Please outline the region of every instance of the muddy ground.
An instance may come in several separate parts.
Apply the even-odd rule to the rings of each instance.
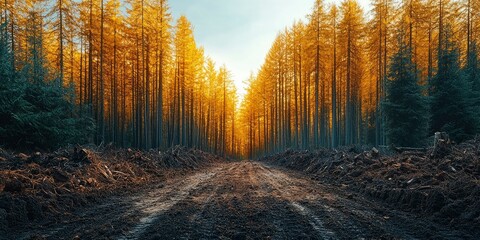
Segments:
[[[457,229],[422,218],[418,214],[397,210],[386,204],[372,200],[357,192],[324,183],[297,171],[284,170],[257,162],[243,161],[241,162],[221,163],[184,175],[171,178],[161,183],[146,187],[139,192],[109,197],[96,204],[84,207],[59,221],[39,220],[27,227],[8,234],[5,238],[10,239],[373,239],[474,239],[478,237],[467,231]]]

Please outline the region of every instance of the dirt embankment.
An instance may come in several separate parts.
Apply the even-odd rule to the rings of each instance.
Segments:
[[[223,161],[218,157],[198,150],[175,147],[164,152],[152,151],[139,151],[128,149],[101,149],[74,147],[46,154],[38,152],[30,155],[10,152],[0,149],[0,235],[10,229],[20,228],[30,222],[49,216],[59,218],[63,215],[67,215],[77,207],[86,205],[99,199],[120,191],[131,191],[144,184],[163,181],[173,174],[177,174],[208,165],[214,162]]]
[[[377,200],[388,203],[397,208],[418,213],[422,216],[431,218],[435,221],[468,230],[480,235],[480,185],[480,140],[475,140],[453,146],[444,154],[434,156],[431,148],[424,151],[408,151],[398,154],[387,154],[377,153],[376,149],[364,151],[357,148],[347,148],[335,150],[301,151],[289,150],[282,153],[262,158],[262,162],[304,172],[319,181],[331,183],[337,186],[358,192]]]

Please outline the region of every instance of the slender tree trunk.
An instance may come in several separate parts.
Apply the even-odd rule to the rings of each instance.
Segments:
[[[319,77],[320,69],[319,71],[320,52],[320,48],[319,43],[320,39],[319,32],[319,21],[317,24],[316,52],[315,63],[315,104],[313,128],[313,144],[316,149],[319,145],[319,139],[318,134],[319,128],[318,130],[319,124]]]
[[[59,0],[59,46],[59,59],[60,79],[60,85],[63,86],[64,70],[64,55],[63,36],[63,0]]]
[[[381,101],[384,101],[386,98],[386,91],[388,64],[388,57],[387,59],[388,53],[387,41],[388,35],[388,24],[389,20],[388,3],[387,1],[384,6],[385,8],[385,17],[384,15],[385,20],[384,22],[385,26],[385,30],[383,36],[383,42],[384,40],[383,49],[384,47],[383,54],[383,72],[381,82]],[[380,124],[381,132],[380,130],[381,135],[381,139],[380,144],[385,145],[387,141],[386,138],[387,134],[386,133],[386,126],[385,128],[386,120],[386,115],[385,115],[382,107],[380,105],[380,113],[381,119]]]
[[[103,76],[104,64],[104,14],[104,0],[101,0],[101,11],[100,44],[100,74],[99,78],[100,90],[98,97],[100,98],[99,103],[99,132],[100,141],[102,144],[105,140],[105,134],[104,113],[104,80]]]
[[[228,80],[224,78],[223,81],[223,130],[222,128],[223,134],[223,140],[222,138],[223,143],[223,147],[222,152],[224,157],[226,157],[226,80]]]
[[[351,97],[352,99],[351,82],[351,40],[352,42],[351,35],[351,27],[349,22],[347,29],[347,67],[346,72],[347,70],[346,81],[346,105],[345,109],[346,127],[345,137],[347,145],[352,144],[352,139],[353,121],[352,102]]]
[[[84,52],[83,48],[84,46],[83,41],[83,37],[81,34],[80,39],[80,52],[79,71],[79,97],[80,115],[82,118],[83,112],[83,93],[84,95],[83,87],[84,83],[83,82],[83,60]]]
[[[298,78],[297,73],[298,75],[297,62],[297,57],[296,59],[297,53],[296,32],[294,32],[294,40],[293,47],[294,45],[293,60],[293,64],[294,84],[294,105],[295,111],[294,113],[295,117],[294,136],[295,134],[294,144],[294,148],[298,148],[299,146],[299,128],[298,130],[299,122],[299,116],[300,112],[298,110]]]
[[[468,0],[467,3],[467,48],[466,52],[467,64],[469,67],[471,64],[471,54],[473,54],[471,51],[471,31],[472,29],[471,24],[472,26],[471,19],[471,0]]]
[[[91,106],[89,106],[90,111],[90,116],[94,115],[93,114],[93,105],[92,107],[93,101],[93,39],[92,35],[93,23],[93,0],[90,0],[89,17],[89,26],[88,41],[89,47],[88,70],[88,99],[87,103]]]
[[[114,25],[114,33],[113,54],[113,79],[111,89],[112,87],[113,95],[111,104],[112,110],[112,124],[111,128],[112,140],[114,143],[118,144],[118,122],[119,124],[118,115],[118,110],[117,106],[118,102],[117,89],[117,32],[116,25]]]
[[[336,74],[337,72],[337,53],[336,44],[337,46],[336,39],[336,14],[333,18],[333,59],[332,80],[332,141],[332,147],[335,148],[337,147],[337,136],[338,132],[337,127],[337,88],[336,90],[337,78]]]
[[[439,0],[439,27],[438,42],[439,40],[438,49],[438,58],[440,59],[442,55],[443,48],[443,44],[442,40],[443,36],[443,1],[441,0]],[[438,67],[440,67],[439,65]]]

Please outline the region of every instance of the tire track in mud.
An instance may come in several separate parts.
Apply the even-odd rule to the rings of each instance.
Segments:
[[[230,180],[236,176],[240,176],[236,174],[243,165],[232,163],[215,170],[215,176],[202,182],[192,191],[188,197],[180,201],[174,206],[160,215],[147,231],[139,237],[142,239],[169,239],[173,238],[180,239],[196,239],[200,238],[207,239],[215,238],[219,234],[218,227],[223,224],[224,219],[219,208],[220,203],[224,203],[226,198],[233,192],[235,192],[235,184]]]
[[[202,173],[193,175],[184,181],[185,185],[179,187],[178,192],[174,190],[168,194],[165,194],[165,191],[161,189],[148,193],[148,197],[141,197],[139,202],[135,202],[134,211],[141,211],[144,216],[140,219],[138,224],[125,236],[119,238],[119,240],[137,239],[156,219],[160,215],[171,208],[179,202],[184,200],[194,190],[202,183],[215,176],[215,171],[210,173]]]
[[[307,238],[314,235],[315,231],[309,224],[306,218],[293,209],[288,202],[271,195],[274,190],[270,185],[265,183],[261,173],[263,170],[250,163],[232,163],[232,167],[226,167],[209,180],[204,182],[195,190],[191,192],[191,196],[181,201],[169,210],[163,213],[139,239],[157,239],[161,238],[168,239],[172,238],[181,239],[268,239],[286,239]]]
[[[195,201],[200,202],[200,206],[198,210],[195,214],[193,214],[190,220],[192,222],[201,223],[199,226],[198,231],[199,231],[201,235],[208,236],[212,236],[213,231],[214,229],[214,225],[215,219],[206,217],[206,213],[209,207],[213,205],[212,203],[214,199],[216,191],[218,190],[218,186],[214,186],[211,191],[210,190],[208,194],[205,194],[197,200]],[[206,189],[210,189],[209,185]]]
[[[263,168],[267,179],[276,187],[283,197],[291,200],[299,212],[309,216],[315,224],[317,219],[321,220],[319,225],[325,228],[320,231],[323,235],[326,229],[336,233],[334,239],[370,239],[374,238],[389,239],[415,239],[422,238],[445,239],[464,239],[469,237],[460,232],[436,224],[409,213],[394,210],[381,204],[367,200],[360,196],[352,193],[346,194],[342,191],[306,178],[307,176],[301,175],[287,171],[269,167],[259,163],[259,168]],[[330,238],[328,234],[321,237],[322,239],[326,239]]]
[[[329,230],[325,227],[323,222],[320,219],[320,218],[311,213],[311,211],[307,208],[296,202],[292,202],[291,205],[302,215],[309,218],[309,222],[312,227],[319,233],[321,238],[324,239],[335,239],[335,234],[333,231]]]
[[[327,228],[321,218],[317,216],[307,207],[299,203],[299,201],[311,200],[309,201],[317,200],[317,196],[310,194],[308,190],[303,187],[307,184],[299,179],[291,179],[289,175],[284,174],[277,170],[273,170],[268,167],[255,163],[260,170],[265,180],[265,183],[269,185],[276,193],[281,198],[288,202],[288,203],[297,213],[306,218],[308,222],[318,235],[314,237],[325,239],[337,239],[335,232],[331,229]]]
[[[396,225],[387,223],[383,217],[376,214],[369,210],[366,210],[364,205],[351,201],[345,197],[336,194],[330,189],[325,189],[323,185],[314,182],[310,180],[306,180],[302,177],[292,176],[282,171],[259,164],[259,168],[264,170],[263,172],[268,183],[272,185],[279,193],[279,195],[289,201],[296,211],[309,219],[309,223],[316,229],[322,239],[350,239],[354,236],[358,239],[382,236],[390,238],[394,236],[402,236],[409,239],[415,238],[402,228],[398,229]],[[388,233],[393,232],[393,236]],[[374,226],[372,222],[376,223]]]
[[[226,164],[220,164],[219,166],[205,169],[189,175],[176,177],[169,179],[162,183],[142,190],[136,194],[130,194],[126,196],[113,196],[105,199],[99,204],[86,208],[67,218],[62,223],[52,223],[46,222],[46,226],[35,226],[28,231],[23,232],[15,239],[30,239],[34,236],[44,239],[71,239],[80,237],[82,239],[136,239],[155,221],[156,217],[160,215],[186,198],[205,181],[215,176]]]

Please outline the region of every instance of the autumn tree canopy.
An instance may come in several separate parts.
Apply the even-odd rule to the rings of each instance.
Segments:
[[[339,3],[327,5],[320,0],[316,0],[306,22],[297,21],[286,30],[279,33],[259,72],[249,80],[250,85],[239,115],[243,143],[242,148],[246,156],[253,157],[290,148],[312,149],[357,144],[385,145],[396,144],[410,145],[407,139],[392,141],[392,123],[397,125],[395,131],[408,133],[412,131],[406,121],[426,121],[431,135],[435,131],[449,131],[457,140],[471,137],[478,132],[478,92],[469,90],[479,82],[477,59],[479,55],[477,44],[480,40],[480,15],[474,14],[480,10],[479,1],[463,0],[375,0],[371,2],[372,12],[365,12],[355,0],[345,0]],[[421,95],[411,99],[418,103],[402,110],[410,119],[391,119],[400,113],[392,104],[390,94],[400,94],[399,98],[405,98],[419,91]],[[388,86],[404,86],[406,92],[396,93],[389,91]],[[421,139],[414,137],[416,145],[426,144],[424,135]],[[423,104],[423,97],[431,105],[427,110]],[[439,90],[444,84],[450,93]],[[418,119],[413,116],[419,111],[423,113]],[[406,56],[410,62],[402,64]],[[391,84],[392,81],[408,81]],[[386,109],[388,99],[390,108]]]
[[[405,122],[391,119],[397,112],[390,107],[392,96],[419,92],[418,99],[426,99],[428,107],[424,114],[430,134],[436,131],[450,131],[458,141],[473,136],[479,129],[480,77],[478,43],[480,39],[480,2],[471,0],[371,0],[371,12],[365,12],[356,0],[347,0],[329,5],[320,0],[312,1],[312,9],[304,21],[297,21],[279,32],[259,71],[250,77],[247,92],[240,105],[232,77],[226,66],[218,66],[195,41],[192,25],[186,17],[173,18],[167,0],[5,0],[0,4],[1,46],[0,76],[6,90],[17,91],[14,79],[24,79],[27,84],[56,83],[65,101],[73,106],[67,115],[75,119],[82,119],[80,128],[90,129],[93,121],[95,129],[81,138],[88,142],[146,149],[155,148],[163,149],[176,145],[198,148],[223,155],[253,157],[290,148],[309,149],[357,144],[388,145],[406,141],[392,141],[392,122],[396,122],[399,132],[411,130],[402,127]],[[391,86],[406,86],[400,94]],[[402,110],[417,112],[413,107]],[[426,143],[418,138],[418,144]]]
[[[195,42],[192,25],[184,15],[174,22],[166,0],[121,1],[117,0],[56,0],[52,1],[36,0],[7,0],[0,4],[2,31],[2,53],[12,53],[11,57],[2,54],[2,81],[11,72],[3,70],[9,68],[34,82],[47,82],[58,81],[63,88],[74,91],[64,98],[75,105],[75,115],[94,119],[96,132],[87,140],[99,144],[113,143],[120,147],[155,148],[162,149],[176,145],[200,148],[222,154],[239,154],[234,131],[237,100],[235,87],[226,66],[218,67]]]

